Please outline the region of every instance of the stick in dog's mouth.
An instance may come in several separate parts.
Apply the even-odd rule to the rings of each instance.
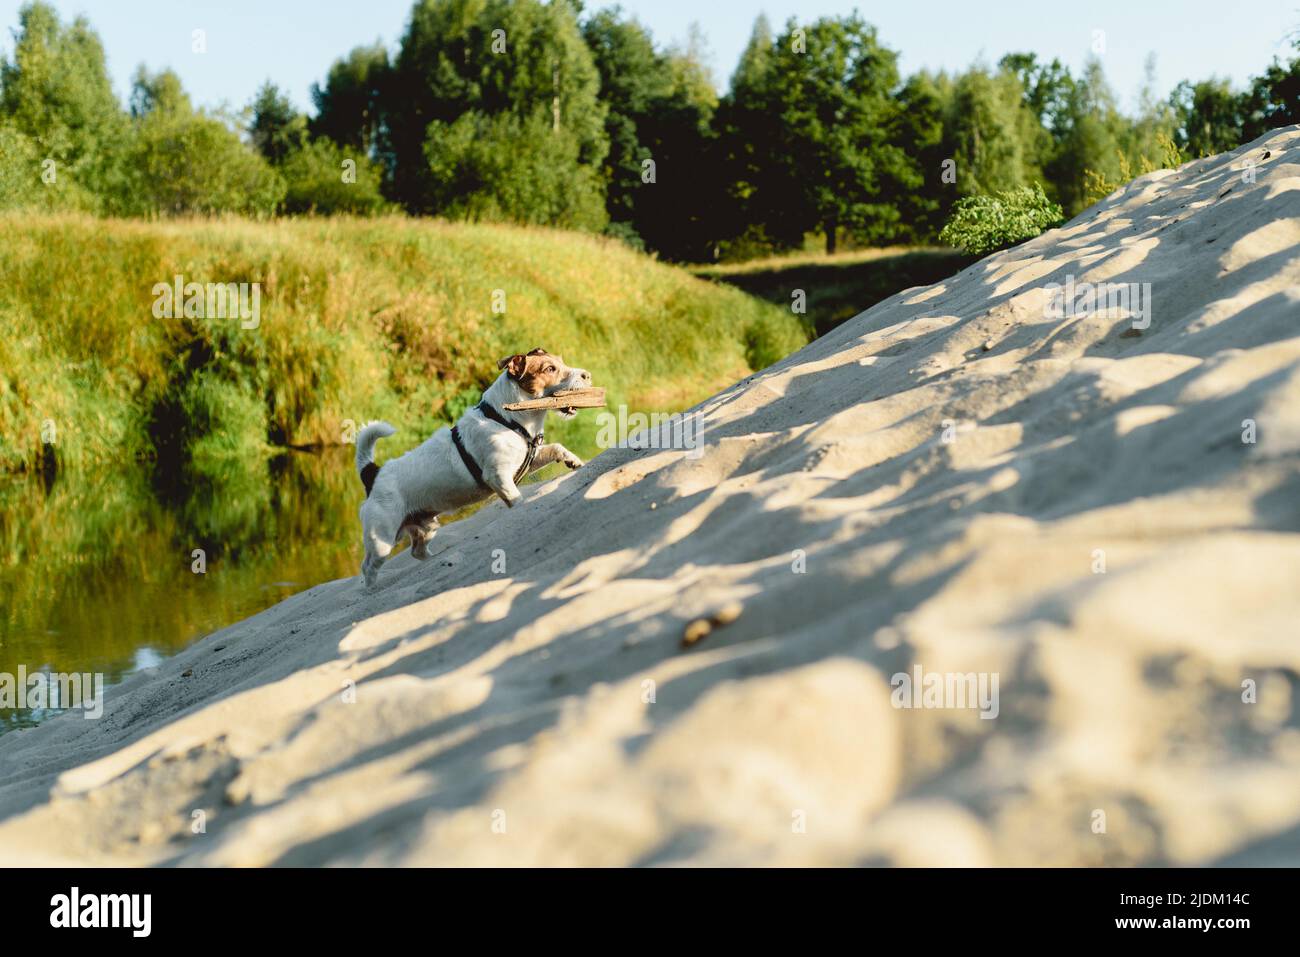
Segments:
[[[582,408],[597,408],[605,406],[605,389],[597,387],[574,389],[559,389],[535,399],[529,399],[508,403],[503,407],[508,411],[520,411],[544,409],[555,412],[566,418],[571,418]]]

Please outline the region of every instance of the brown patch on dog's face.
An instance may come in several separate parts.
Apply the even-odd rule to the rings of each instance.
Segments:
[[[570,371],[560,356],[550,354],[543,349],[538,348],[525,355],[519,354],[504,358],[498,362],[498,368],[506,370],[525,392],[536,398],[541,397],[565,381],[569,377]]]

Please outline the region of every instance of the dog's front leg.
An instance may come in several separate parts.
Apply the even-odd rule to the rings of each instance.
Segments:
[[[507,506],[512,508],[523,496],[511,476],[504,476],[495,480],[487,478],[488,484]]]
[[[572,453],[560,443],[550,443],[540,447],[529,470],[529,474],[554,462],[560,462],[570,469],[577,469],[584,464],[582,460]]]

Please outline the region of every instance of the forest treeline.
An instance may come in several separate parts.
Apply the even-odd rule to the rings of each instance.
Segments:
[[[1147,82],[1135,111],[1124,112],[1095,55],[1077,75],[1060,63],[1021,52],[959,72],[900,74],[897,53],[857,14],[773,27],[761,15],[722,96],[707,65],[703,36],[665,47],[619,8],[587,10],[581,0],[417,0],[398,46],[362,45],[331,65],[312,91],[313,111],[305,116],[269,81],[240,112],[193,105],[175,72],[137,69],[125,108],[111,88],[101,42],[86,18],[63,23],[49,4],[23,6],[10,50],[0,62],[0,208],[80,209],[102,215],[150,217],[197,214],[371,213],[394,209],[451,219],[548,225],[611,235],[672,260],[733,259],[802,247],[810,235],[822,236],[826,246],[932,242],[959,200],[1037,184],[1070,216],[1138,173],[1234,147],[1272,128],[1300,121],[1300,58],[1270,64],[1241,91],[1219,78],[1183,83],[1162,97]]]

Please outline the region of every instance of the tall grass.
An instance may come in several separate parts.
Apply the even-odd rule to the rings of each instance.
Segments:
[[[704,281],[607,240],[537,228],[458,224],[391,217],[378,219],[116,221],[78,215],[0,215],[0,471],[97,467],[110,464],[175,462],[185,469],[260,455],[279,446],[335,445],[346,442],[351,424],[383,416],[401,430],[386,452],[419,442],[436,426],[454,419],[496,375],[496,359],[540,345],[590,369],[613,403],[649,412],[680,409],[802,345],[807,335],[791,312]],[[260,325],[246,330],[237,319],[155,318],[153,286],[181,274],[187,282],[260,282]],[[594,452],[594,416],[580,416],[571,422],[554,422],[555,434],[581,454]],[[504,297],[505,313],[493,312],[494,295]]]

